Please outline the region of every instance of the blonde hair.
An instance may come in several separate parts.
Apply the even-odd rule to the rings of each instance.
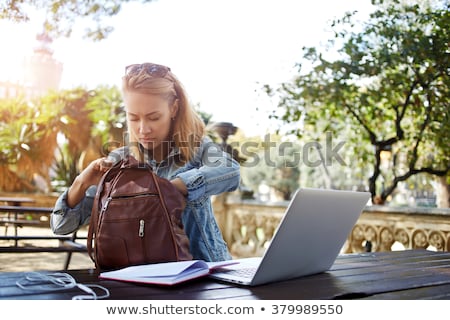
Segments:
[[[203,121],[188,101],[187,95],[181,83],[168,67],[151,63],[140,64],[128,66],[122,80],[122,89],[124,94],[127,92],[135,92],[153,95],[158,95],[166,99],[170,106],[174,104],[178,104],[178,110],[176,115],[172,122],[172,126],[171,130],[172,136],[170,138],[181,153],[181,157],[180,161],[186,162],[192,159],[205,133],[205,126]],[[141,160],[144,158],[138,145],[137,138],[130,133],[130,151]]]

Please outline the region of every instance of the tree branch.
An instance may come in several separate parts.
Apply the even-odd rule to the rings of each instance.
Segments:
[[[375,145],[376,141],[376,135],[359,116],[344,100],[343,103],[343,105],[356,119],[363,127],[368,133],[370,138],[371,143]]]

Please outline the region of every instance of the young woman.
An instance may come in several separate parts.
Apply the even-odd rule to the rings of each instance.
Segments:
[[[142,63],[126,67],[122,88],[128,127],[129,141],[127,146],[114,150],[108,157],[94,160],[77,176],[70,188],[63,193],[56,202],[50,223],[54,234],[68,234],[89,223],[90,216],[97,185],[102,175],[112,165],[130,153],[141,161],[147,161],[158,176],[168,179],[186,198],[187,203],[182,218],[185,231],[190,241],[190,250],[194,259],[202,259],[206,261],[218,261],[231,259],[228,249],[215,219],[211,203],[211,196],[238,189],[240,179],[240,166],[228,153],[224,152],[205,135],[203,122],[190,105],[182,85],[168,67],[151,63]]]

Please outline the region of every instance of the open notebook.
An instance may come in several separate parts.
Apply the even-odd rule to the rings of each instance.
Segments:
[[[348,236],[370,197],[370,192],[360,192],[301,188],[295,193],[263,257],[237,259],[233,260],[240,263],[214,270],[209,276],[218,280],[253,286],[278,281],[319,273],[329,270],[340,252]]]

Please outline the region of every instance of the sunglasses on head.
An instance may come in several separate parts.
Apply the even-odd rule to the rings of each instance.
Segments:
[[[142,72],[144,72],[153,77],[156,77],[163,78],[167,75],[170,70],[170,68],[166,66],[152,63],[145,63],[141,64],[134,64],[130,65],[125,68],[125,75],[127,76],[132,75],[136,75]]]

